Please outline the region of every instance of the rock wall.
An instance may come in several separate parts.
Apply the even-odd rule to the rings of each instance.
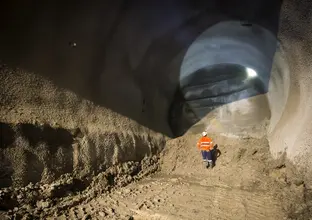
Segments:
[[[269,141],[271,154],[276,158],[278,158],[285,154],[289,160],[295,164],[300,170],[310,177],[312,176],[312,164],[310,159],[312,154],[312,148],[310,143],[311,129],[311,79],[311,69],[310,62],[312,54],[310,49],[311,41],[310,33],[311,27],[310,21],[312,15],[308,9],[312,6],[309,1],[303,1],[285,0],[281,8],[279,23],[279,31],[277,37],[279,43],[272,64],[272,69],[267,93],[250,98],[231,103],[218,108],[212,111],[192,128],[189,132],[197,133],[205,129],[209,131],[229,136],[245,136],[260,137],[267,136]]]
[[[97,106],[93,103],[80,97],[72,92],[58,87],[54,84],[40,76],[17,69],[12,69],[2,64],[0,70],[1,91],[0,96],[0,128],[1,134],[0,161],[0,187],[27,185],[30,182],[51,182],[64,173],[72,173],[78,177],[86,177],[104,170],[114,164],[127,161],[139,161],[145,157],[157,153],[163,148],[165,139],[163,135],[147,128],[130,119],[101,106]]]
[[[5,9],[1,15],[1,24],[3,31],[0,37],[0,60],[12,67],[18,67],[28,72],[48,80],[57,87],[73,92],[79,97],[92,102],[96,105],[107,108],[133,120],[146,127],[170,136],[171,131],[167,123],[167,109],[170,102],[170,91],[175,89],[171,85],[178,80],[172,79],[173,83],[168,83],[168,75],[162,71],[165,63],[172,55],[163,60],[163,40],[158,42],[157,38],[180,23],[176,22],[163,26],[152,20],[159,14],[154,13],[150,14],[146,11],[124,1],[120,0],[113,3],[104,1],[96,1],[91,3],[54,1],[43,4],[37,1],[24,2],[17,0],[15,1],[2,1],[0,7]],[[170,16],[170,9],[165,13]],[[147,10],[154,11],[149,6]]]
[[[311,123],[310,66],[311,50],[310,24],[311,17],[309,9],[312,4],[308,1],[284,0],[279,14],[280,1],[211,1],[204,3],[193,1],[160,1],[156,3],[145,1],[116,1],[108,3],[101,1],[83,4],[72,2],[55,1],[47,3],[14,0],[16,1],[1,1],[0,6],[3,10],[0,19],[2,30],[0,37],[0,58],[7,66],[1,64],[0,87],[0,119],[3,133],[8,132],[14,136],[13,142],[10,140],[1,145],[1,158],[21,154],[21,162],[18,166],[25,167],[26,162],[31,160],[27,153],[7,152],[12,148],[22,146],[23,152],[32,152],[31,148],[40,144],[31,145],[28,137],[19,132],[25,126],[32,130],[45,133],[47,129],[54,134],[59,129],[71,138],[72,167],[78,166],[81,174],[91,172],[91,167],[97,167],[101,164],[111,164],[117,161],[131,159],[136,148],[138,143],[142,143],[143,153],[161,149],[164,140],[163,135],[173,136],[167,120],[175,116],[167,114],[179,83],[182,62],[189,47],[200,34],[219,22],[237,20],[246,20],[255,23],[273,33],[280,43],[274,58],[267,94],[234,102],[211,111],[207,116],[208,125],[216,131],[237,135],[268,136],[272,154],[276,157],[286,152],[288,158],[307,172],[311,171],[312,165],[310,159],[312,152],[310,144]],[[207,127],[204,122],[205,126],[194,126],[193,131],[198,132]],[[38,166],[47,158],[36,153],[36,157],[42,158]],[[221,122],[213,119],[221,115],[224,120]],[[184,132],[192,126],[192,122],[185,126]],[[60,146],[59,154],[66,151]],[[13,157],[2,161],[13,161]],[[178,105],[177,110],[182,111],[182,107]],[[84,148],[74,147],[76,143]],[[92,166],[94,160],[100,162]]]
[[[312,54],[310,49],[312,44],[311,31],[311,23],[312,15],[310,9],[312,5],[310,1],[297,1],[289,0],[284,2],[281,13],[279,37],[282,46],[282,50],[276,55],[275,63],[276,68],[272,70],[276,78],[272,82],[271,103],[273,107],[277,102],[279,105],[271,109],[274,116],[274,121],[272,121],[269,132],[269,138],[272,154],[277,157],[282,152],[286,152],[288,157],[303,170],[310,173],[312,172],[312,163],[310,159],[312,154],[311,138],[312,126],[312,114],[311,85],[312,81],[311,72],[311,64]]]
[[[151,43],[157,36],[155,31],[150,35],[143,25],[144,21],[139,18],[135,9],[128,10],[130,5],[123,1],[108,3],[101,1],[89,3],[67,2],[58,1],[42,3],[37,1],[24,2],[18,1],[1,1],[0,6],[2,10],[0,22],[3,29],[0,38],[0,58],[3,62],[0,68],[0,104],[1,144],[0,155],[3,162],[0,166],[1,187],[12,185],[24,185],[31,181],[41,181],[48,182],[56,178],[62,173],[71,172],[78,176],[86,176],[100,171],[113,164],[129,160],[140,160],[146,155],[155,154],[163,148],[165,138],[163,134],[172,135],[167,120],[168,95],[163,86],[167,81],[158,76],[151,80],[154,73],[159,71],[160,65],[156,64],[150,65],[156,54],[149,52]],[[170,85],[165,84],[167,88],[172,89]],[[157,45],[152,51],[158,50]],[[62,136],[66,137],[62,142]]]

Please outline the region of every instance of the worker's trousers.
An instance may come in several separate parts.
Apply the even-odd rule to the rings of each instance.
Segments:
[[[212,155],[212,151],[211,150],[209,151],[205,151],[203,150],[201,151],[203,160],[206,161],[212,162],[213,158]]]

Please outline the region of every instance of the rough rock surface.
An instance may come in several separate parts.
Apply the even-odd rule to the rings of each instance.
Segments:
[[[37,182],[48,183],[56,179],[61,175],[67,173],[72,173],[77,177],[95,174],[112,165],[127,161],[140,161],[144,156],[158,153],[163,148],[165,141],[164,136],[140,125],[136,122],[103,107],[97,106],[69,91],[59,88],[51,82],[36,75],[25,72],[19,69],[12,69],[1,63],[0,68],[1,89],[0,94],[0,131],[1,135],[0,158],[0,187],[17,186],[26,185],[30,182]]]
[[[161,156],[159,161],[157,157],[145,158],[141,163],[129,162],[108,169],[94,178],[88,181],[88,187],[69,175],[63,176],[60,180],[52,184],[40,186],[32,185],[16,189],[10,188],[1,191],[1,201],[9,206],[5,212],[1,212],[2,216],[29,219],[43,218],[48,219],[113,219],[138,220],[153,219],[158,220],[199,219],[269,219],[306,220],[311,219],[312,207],[312,191],[307,185],[305,179],[291,163],[284,159],[274,160],[270,155],[268,142],[264,139],[247,138],[242,140],[227,137],[213,136],[215,141],[218,145],[216,165],[213,169],[206,169],[201,162],[201,157],[194,144],[199,135],[187,135],[183,137],[169,142]]]
[[[56,216],[60,215],[65,211],[71,209],[79,204],[86,203],[99,195],[103,196],[117,189],[125,186],[132,182],[136,182],[144,177],[156,172],[159,168],[157,155],[152,157],[145,157],[141,162],[134,162],[132,161],[113,166],[102,172],[92,178],[77,179],[70,174],[64,174],[56,181],[50,184],[33,184],[31,183],[24,187],[20,188],[11,187],[0,190],[0,210],[2,210],[0,217],[11,219],[40,219],[45,218],[48,216]],[[89,214],[85,211],[85,215]]]
[[[135,134],[128,132],[119,132],[88,133],[81,132],[79,128],[75,129],[66,129],[58,127],[52,127],[46,123],[42,125],[26,123],[12,124],[0,122],[1,135],[0,162],[0,187],[19,186],[24,186],[31,182],[35,184],[39,182],[43,184],[50,183],[65,173],[69,173],[78,178],[82,178],[94,175],[102,171],[115,164],[128,161],[139,161],[146,156],[157,154],[164,145],[164,139],[160,138],[152,138],[148,133],[139,134]]]
[[[88,138],[83,140],[88,146],[93,144],[97,147],[85,147],[83,155],[93,159],[104,153],[90,153],[100,151],[109,145],[106,155],[112,155],[113,142],[120,142],[111,137],[112,142],[106,144],[102,134],[117,135],[121,142],[126,144],[132,136],[141,136],[146,147],[149,139],[158,135],[140,125],[141,124],[166,134],[171,134],[167,121],[168,109],[177,85],[181,66],[186,50],[199,35],[212,25],[222,20],[231,18],[235,10],[225,7],[220,16],[216,11],[209,11],[216,7],[208,2],[185,4],[175,0],[171,3],[160,2],[154,5],[140,2],[146,10],[121,0],[111,3],[72,5],[73,10],[60,10],[64,3],[55,1],[38,8],[33,6],[37,3],[16,1],[1,1],[10,5],[1,14],[1,22],[3,29],[0,41],[0,58],[11,67],[1,64],[0,85],[0,122],[12,125],[23,123],[45,125],[55,128],[74,129],[79,128]],[[311,8],[311,1],[284,0],[278,14],[274,14],[279,25],[277,36],[279,43],[273,66],[269,91],[267,99],[255,104],[252,109],[258,110],[257,105],[264,106],[265,118],[269,118],[269,128],[268,133],[272,154],[277,158],[285,152],[287,157],[308,173],[312,170],[310,138],[311,128],[310,71],[311,45],[310,28],[311,12],[306,9]],[[267,18],[265,13],[274,9],[270,8],[270,1],[257,13],[253,11],[261,7],[260,1],[255,4],[244,0],[240,8],[252,9],[245,14],[247,18],[262,25],[262,18]],[[225,1],[234,7],[239,1]],[[244,117],[238,117],[236,122],[244,122]],[[234,118],[236,111],[228,114]],[[105,161],[116,157],[108,156]],[[252,101],[247,100],[246,107]],[[23,6],[17,8],[18,2]]]
[[[185,50],[197,36],[220,18],[213,13],[196,9],[201,8],[199,3],[179,8],[169,4],[164,7],[175,10],[162,11],[162,22],[153,17],[154,6],[147,11],[133,8],[124,1],[115,1],[110,8],[105,2],[98,8],[99,14],[90,13],[98,5],[91,5],[74,10],[58,11],[58,3],[35,9],[33,2],[18,4],[13,0],[10,6],[15,10],[0,13],[3,32],[0,37],[0,58],[11,66],[0,64],[0,125],[1,135],[0,158],[0,187],[6,187],[0,193],[1,205],[5,215],[27,218],[51,217],[55,209],[57,217],[83,219],[98,218],[192,219],[196,216],[207,217],[207,209],[212,217],[246,219],[309,219],[311,215],[311,148],[311,47],[311,1],[284,0],[280,14],[278,39],[280,43],[273,64],[269,92],[263,100],[253,106],[258,116],[258,104],[266,110],[260,128],[268,129],[269,146],[265,139],[230,139],[226,140],[215,138],[220,144],[221,155],[215,169],[203,172],[193,145],[196,138],[190,136],[168,143],[172,150],[168,149],[163,152],[162,164],[163,176],[122,188],[106,197],[96,197],[112,185],[110,175],[117,176],[116,187],[122,187],[132,181],[130,173],[137,169],[139,161],[146,155],[157,154],[164,146],[164,136],[154,131],[171,134],[167,122],[168,107],[174,92]],[[130,168],[118,176],[117,164],[127,161]],[[204,209],[198,209],[207,198],[211,198]],[[281,161],[277,162],[270,158],[270,153]],[[146,166],[154,170],[154,162]],[[14,20],[10,25],[5,24],[7,20]],[[253,99],[249,99],[244,103],[248,105]],[[142,124],[155,130],[146,129]],[[178,15],[172,20],[172,14]],[[24,208],[21,203],[27,204]]]

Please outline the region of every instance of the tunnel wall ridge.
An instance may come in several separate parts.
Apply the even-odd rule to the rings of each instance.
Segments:
[[[141,125],[135,121],[103,107],[97,105],[76,95],[72,92],[58,87],[47,79],[20,69],[13,69],[1,63],[0,76],[0,132],[1,136],[0,157],[0,187],[17,186],[23,186],[31,182],[38,182],[47,183],[53,181],[61,175],[67,173],[80,177],[90,176],[118,163],[129,161],[139,161],[145,157],[157,154],[164,146],[165,136]]]
[[[311,138],[312,130],[312,78],[311,71],[312,67],[311,62],[312,58],[312,54],[310,49],[312,45],[311,32],[312,24],[306,21],[311,21],[312,15],[307,9],[312,7],[312,2],[308,1],[304,1],[286,0],[283,5],[280,18],[280,28],[278,37],[281,43],[281,47],[276,54],[272,72],[272,87],[268,94],[268,98],[272,104],[271,109],[272,113],[271,124],[268,131],[268,137],[270,145],[270,151],[275,158],[280,157],[283,153],[308,177],[312,178],[312,160],[311,162],[312,150]]]

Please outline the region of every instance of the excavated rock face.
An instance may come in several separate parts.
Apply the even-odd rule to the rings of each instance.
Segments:
[[[0,59],[7,65],[1,64],[0,86],[1,158],[0,178],[5,186],[13,184],[25,184],[30,181],[49,181],[66,172],[72,172],[83,177],[103,167],[127,160],[140,160],[147,154],[154,154],[161,150],[164,144],[164,135],[171,137],[184,134],[188,130],[196,132],[206,129],[220,134],[229,135],[262,137],[268,135],[271,153],[277,157],[286,152],[287,157],[307,172],[311,171],[312,165],[309,159],[312,153],[309,140],[311,131],[310,68],[310,2],[293,0],[277,1],[200,1],[117,1],[107,3],[103,1],[84,3],[56,1],[45,3],[37,1],[27,2],[17,0],[0,2],[3,12],[0,16],[2,31],[0,38]],[[248,68],[257,73],[256,77],[248,79]],[[36,174],[28,176],[29,170],[36,170]],[[29,132],[23,133],[23,126]]]
[[[163,135],[150,130],[140,125],[134,121],[93,103],[78,96],[72,92],[58,87],[51,82],[39,76],[16,69],[9,68],[5,65],[1,65],[1,93],[0,100],[1,104],[0,119],[1,142],[0,153],[0,187],[17,186],[24,186],[30,182],[34,183],[38,182],[49,183],[65,173],[72,173],[77,179],[96,174],[117,163],[128,161],[139,161],[146,156],[157,154],[163,148],[165,140]]]
[[[65,173],[71,173],[75,178],[82,179],[105,170],[110,166],[122,162],[129,161],[141,161],[145,156],[157,154],[161,150],[161,146],[165,146],[162,138],[157,139],[157,136],[146,137],[139,135],[114,132],[104,132],[100,134],[84,134],[80,131],[61,128],[55,128],[48,125],[35,125],[26,123],[12,124],[0,123],[2,136],[10,138],[3,138],[0,151],[0,179],[1,177],[0,187],[18,186],[22,186],[26,185],[30,182],[35,183],[40,182],[49,183],[58,178]]]
[[[70,174],[61,175],[59,179],[51,184],[33,184],[31,183],[24,187],[15,188],[11,187],[0,190],[0,215],[1,219],[8,219],[12,218],[25,219],[45,219],[49,216],[58,216],[62,211],[67,210],[83,202],[87,202],[100,195],[105,195],[129,184],[137,181],[159,170],[158,157],[154,155],[151,157],[146,157],[140,162],[130,161],[113,166],[100,173],[92,178],[77,178]],[[3,216],[3,211],[7,212]]]

